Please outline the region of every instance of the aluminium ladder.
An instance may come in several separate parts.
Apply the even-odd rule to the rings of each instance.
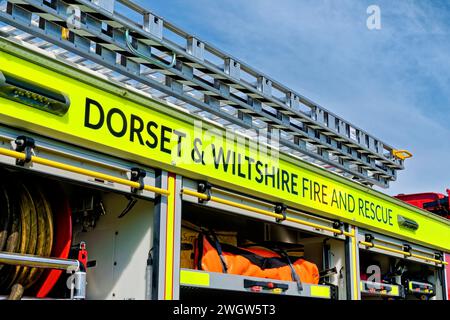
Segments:
[[[250,129],[256,132],[279,132],[279,150],[290,154],[366,185],[376,185],[387,188],[390,181],[395,181],[397,170],[404,170],[404,157],[397,156],[397,150],[264,74],[255,70],[243,62],[225,53],[128,0],[0,0],[0,36],[45,50],[56,58],[93,71],[113,81],[120,81],[156,98],[174,104],[199,117],[214,121],[229,129],[241,132]]]

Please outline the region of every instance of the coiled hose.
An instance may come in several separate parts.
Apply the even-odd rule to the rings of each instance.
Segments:
[[[49,257],[51,253],[53,240],[53,217],[50,203],[39,186],[34,182],[25,182],[15,181],[13,176],[9,176],[6,180],[4,176],[0,188],[0,251]],[[42,269],[18,266],[12,266],[0,265],[0,292],[9,293],[8,299],[13,300],[20,300],[25,290],[33,286],[39,279],[43,272]]]

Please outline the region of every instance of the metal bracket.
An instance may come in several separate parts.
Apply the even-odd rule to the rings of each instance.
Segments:
[[[9,34],[4,32],[0,30],[0,37],[7,38],[11,36]]]
[[[443,258],[443,255],[440,253],[435,253],[435,255],[434,255],[436,260],[441,260],[442,262]]]
[[[137,182],[140,184],[139,188],[133,188],[131,189],[132,193],[136,193],[139,191],[140,191],[144,190],[145,187],[144,180],[143,180],[146,176],[146,171],[142,169],[134,167],[130,169],[131,173],[130,181]]]
[[[287,206],[282,203],[277,203],[275,206],[274,210],[276,214],[279,214],[283,216],[283,218],[276,218],[276,222],[279,223],[280,223],[286,220],[287,217],[286,212]]]
[[[127,213],[131,211],[137,202],[138,200],[134,197],[131,195],[127,195],[125,196],[128,200],[128,204],[127,205],[118,217],[120,219],[124,217]]]
[[[78,248],[78,255],[77,259],[84,268],[85,270],[87,267],[88,257],[88,253],[86,247],[86,243],[83,241],[81,241]]]
[[[336,229],[340,230],[341,232],[340,234],[342,234],[344,233],[344,223],[338,220],[335,220],[333,223],[333,228]],[[335,236],[339,235],[339,234],[335,233],[334,234]]]
[[[15,151],[20,152],[25,152],[25,160],[19,159],[16,160],[16,165],[23,166],[28,163],[31,162],[33,149],[35,148],[35,140],[32,138],[25,136],[18,136],[15,140],[15,142],[16,146]]]
[[[412,246],[411,248],[411,246],[407,244],[403,244],[403,250],[405,253],[405,255],[409,255],[407,256],[411,255]]]
[[[200,193],[205,193],[207,197],[207,199],[198,199],[199,203],[203,203],[202,204],[211,200],[211,190],[212,186],[209,182],[205,181],[200,181],[199,183],[198,181],[198,186],[197,191]]]
[[[140,191],[144,190],[145,185],[143,180],[146,176],[146,171],[142,169],[138,168],[131,168],[130,171],[131,171],[131,175],[130,180],[134,182],[138,182],[140,186],[137,188],[131,188],[131,192],[134,194],[138,193]],[[120,219],[124,217],[127,213],[133,209],[138,200],[132,195],[125,195],[128,200],[128,204],[118,217]]]
[[[319,272],[319,279],[326,278],[332,275],[334,275],[338,274],[337,268],[335,267],[331,268],[328,269],[324,270],[323,270]]]
[[[71,288],[71,296],[72,300],[84,300],[86,299],[86,295],[87,277],[86,272],[83,267],[83,269],[81,270],[76,271],[73,275],[73,282]]]
[[[365,234],[365,242],[371,243],[372,248],[373,246],[373,240],[375,239],[373,235],[371,234]]]
[[[172,58],[170,63],[169,64],[161,62],[158,60],[149,56],[144,55],[137,50],[133,45],[131,36],[130,35],[130,30],[126,28],[125,33],[125,41],[128,48],[133,54],[149,63],[153,64],[157,66],[165,69],[169,69],[174,67],[176,63],[176,57],[177,59],[176,53],[172,53]]]

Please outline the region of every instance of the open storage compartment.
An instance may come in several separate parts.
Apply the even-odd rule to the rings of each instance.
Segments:
[[[151,270],[145,266],[151,249],[155,193],[144,190],[134,192],[126,183],[130,178],[133,165],[113,158],[72,147],[70,155],[62,145],[39,138],[33,153],[35,162],[22,163],[16,162],[16,158],[2,154],[0,158],[0,232],[5,241],[0,249],[1,259],[11,259],[11,255],[32,254],[34,262],[58,266],[50,269],[32,268],[20,261],[15,264],[0,265],[0,299],[4,299],[12,293],[18,298],[29,299],[43,298],[62,299],[144,299],[150,295],[148,284]],[[10,129],[0,130],[5,140],[0,142],[2,150],[11,150],[17,140],[7,138]],[[142,183],[153,186],[155,182],[154,171],[147,168]],[[25,291],[23,292],[12,287],[19,283]],[[39,159],[49,161],[45,166]],[[82,278],[74,277],[78,272]],[[78,265],[80,270],[73,273]],[[130,281],[135,282],[133,286],[129,285]]]
[[[181,298],[186,297],[193,300],[193,295],[202,295],[209,291],[214,292],[219,291],[268,294],[278,294],[296,297],[310,297],[330,299],[345,298],[345,254],[343,237],[320,229],[285,221],[278,221],[257,212],[273,205],[272,204],[222,189],[212,188],[212,201],[203,201],[193,196],[184,196],[182,211],[181,251],[180,257],[181,273]],[[299,275],[301,286],[294,278],[289,265],[299,264],[301,260],[312,269],[305,269],[305,273],[317,271],[317,281],[303,274]],[[334,222],[302,213],[304,216],[297,216],[300,220],[311,223],[315,222],[332,228]],[[184,190],[196,183],[188,180],[183,183]],[[218,197],[227,201],[226,205],[215,202]],[[286,215],[294,218],[295,213],[288,209]],[[285,256],[289,256],[289,262],[284,263]],[[284,271],[272,271],[278,268],[284,268]],[[301,281],[302,276],[307,280]],[[252,212],[251,208],[257,209]]]
[[[359,252],[361,282],[360,282],[361,296],[363,300],[395,299],[418,300],[429,300],[442,299],[443,295],[443,269],[442,264],[438,262],[439,254],[432,250],[402,241],[377,234],[362,231],[364,237],[364,241],[360,241],[360,254]]]

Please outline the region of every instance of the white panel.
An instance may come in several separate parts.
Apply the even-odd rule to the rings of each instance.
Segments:
[[[89,261],[96,260],[96,266],[87,270],[87,299],[136,299],[141,300],[146,298],[146,265],[149,251],[151,247],[151,232],[153,224],[154,207],[153,203],[145,200],[139,200],[131,211],[121,219],[117,218],[129,202],[124,196],[110,193],[102,197],[107,214],[100,218],[95,229],[89,232],[76,234],[76,241],[86,241],[89,257]]]
[[[345,269],[345,246],[343,241],[339,241],[334,239],[330,239],[329,241],[331,254],[332,258],[330,262],[330,267],[336,267],[338,274],[330,276],[330,283],[338,286],[339,288],[338,292],[339,300],[346,300],[346,292]],[[340,271],[342,271],[343,277],[340,277]]]
[[[436,291],[436,295],[435,296],[430,299],[432,300],[443,300],[444,296],[443,295],[443,284],[440,277],[438,275],[439,272],[441,272],[441,270],[434,270],[434,271],[433,275],[430,275],[427,280],[432,283],[435,284]]]

